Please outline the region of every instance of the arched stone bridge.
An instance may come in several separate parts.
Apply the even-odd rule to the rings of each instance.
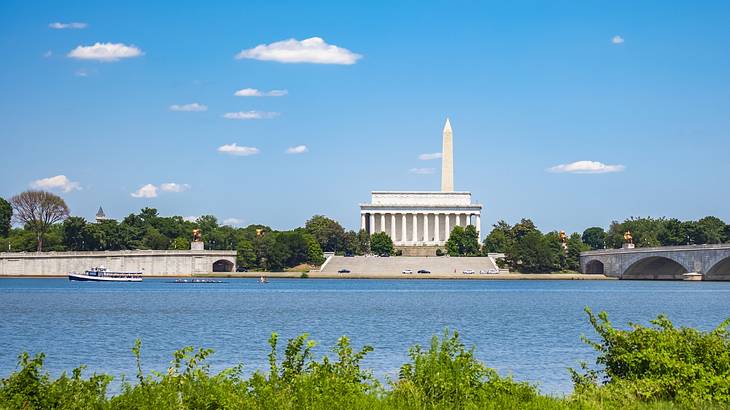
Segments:
[[[682,280],[685,273],[698,273],[703,275],[702,280],[730,280],[730,244],[720,244],[718,245],[698,245],[624,249],[610,249],[591,251],[581,253],[580,260],[581,272],[588,274],[603,274],[624,279],[641,279]]]

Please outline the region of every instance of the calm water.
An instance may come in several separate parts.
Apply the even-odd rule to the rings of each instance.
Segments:
[[[562,394],[571,390],[567,367],[575,367],[580,360],[594,361],[594,353],[579,340],[582,333],[594,337],[582,308],[607,309],[613,322],[622,326],[631,321],[643,323],[663,312],[677,324],[710,330],[730,315],[730,283],[643,282],[629,281],[470,281],[272,280],[264,286],[251,279],[232,279],[224,284],[177,284],[151,279],[135,284],[75,283],[62,279],[0,279],[0,376],[14,371],[18,352],[46,352],[46,365],[53,375],[85,363],[89,370],[134,376],[134,362],[130,349],[136,337],[143,340],[143,365],[146,370],[165,370],[174,350],[188,344],[216,349],[210,364],[217,370],[243,362],[246,370],[266,369],[267,339],[272,331],[278,332],[284,340],[306,331],[320,343],[317,352],[323,355],[341,334],[350,336],[356,346],[371,344],[376,348],[364,363],[380,377],[396,375],[398,367],[407,360],[407,348],[414,343],[428,343],[430,336],[447,328],[459,330],[468,345],[475,345],[478,357],[504,374],[510,373],[517,379],[538,382],[543,392]]]

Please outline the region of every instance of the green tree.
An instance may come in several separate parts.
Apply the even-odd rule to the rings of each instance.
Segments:
[[[358,238],[357,234],[353,231],[346,231],[343,237],[343,244],[341,250],[343,254],[356,254],[358,247]]]
[[[72,216],[63,221],[62,225],[63,229],[63,244],[67,250],[78,251],[87,250],[86,245],[87,237],[89,233],[87,229],[87,224],[85,219],[81,217],[76,217]]]
[[[563,267],[565,269],[576,271],[580,270],[580,253],[591,249],[591,246],[583,242],[579,233],[572,233],[567,242],[567,249],[565,253],[565,263]]]
[[[685,245],[689,243],[688,229],[691,226],[676,219],[673,218],[665,220],[657,236],[657,238],[662,246],[670,246]]]
[[[499,229],[495,226],[495,227],[485,238],[483,242],[483,251],[485,255],[489,253],[503,253],[507,251],[513,242],[510,237],[511,236],[510,232]]]
[[[370,236],[365,229],[361,229],[357,234],[357,240],[356,255],[363,255],[371,253],[370,244]]]
[[[177,237],[172,241],[170,242],[169,249],[174,250],[188,250],[190,247],[190,240],[184,237]]]
[[[160,233],[157,229],[153,227],[149,227],[143,239],[143,243],[147,249],[160,250],[168,249],[170,244],[170,239]]]
[[[0,198],[0,237],[7,237],[10,233],[13,210],[11,204],[3,198]]]
[[[307,253],[307,262],[312,265],[317,266],[321,265],[325,261],[324,257],[323,252],[319,244],[312,234],[304,233],[304,237],[307,243],[308,250]]]
[[[378,232],[371,235],[370,244],[371,250],[374,254],[381,255],[392,255],[394,252],[394,248],[392,240],[388,234],[384,232]]]
[[[697,227],[694,238],[692,238],[692,242],[696,244],[718,244],[727,241],[727,237],[725,235],[726,224],[719,218],[712,216],[707,216],[697,221],[696,225]]]
[[[542,235],[539,231],[535,229],[516,240],[514,244],[506,254],[507,263],[515,270],[530,273],[541,273],[548,272],[560,269],[560,262],[561,246],[555,234]]]
[[[63,199],[56,195],[46,191],[28,190],[12,197],[10,201],[13,211],[13,217],[18,222],[22,224],[36,235],[37,249],[39,252],[43,250],[43,242],[46,234],[52,225],[63,220],[70,215],[68,207]]]
[[[451,256],[476,256],[479,252],[479,247],[478,234],[475,227],[469,224],[466,228],[459,226],[454,227],[446,243],[447,252]]]
[[[586,229],[583,233],[582,238],[582,242],[587,245],[593,250],[604,249],[606,245],[606,233],[603,228],[599,227],[591,227]]]
[[[343,227],[337,222],[331,219],[321,215],[315,215],[305,223],[305,229],[306,231],[315,237],[323,251],[328,252],[336,252],[342,249],[344,242],[344,238],[345,232]]]
[[[252,242],[248,240],[243,240],[238,242],[237,255],[236,262],[238,269],[251,269],[256,267],[256,253]]]
[[[630,231],[632,234],[634,244],[638,247],[650,247],[662,245],[658,238],[659,234],[663,227],[665,220],[662,218],[656,219],[648,217],[646,218],[640,218],[632,217],[621,223],[613,221],[607,233],[606,242],[608,247],[613,248],[620,248],[623,244],[623,237],[625,232]]]

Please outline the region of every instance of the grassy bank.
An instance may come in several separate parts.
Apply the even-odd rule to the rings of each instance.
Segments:
[[[598,336],[598,341],[586,340],[598,353],[597,366],[570,371],[576,388],[569,397],[552,397],[541,394],[535,386],[501,376],[474,357],[473,349],[466,348],[456,332],[433,338],[429,346],[413,346],[409,351],[409,361],[401,366],[397,378],[381,383],[359,364],[373,348],[367,345],[360,350],[353,349],[347,337],[341,337],[329,356],[315,361],[313,353],[316,344],[305,335],[288,340],[280,358],[279,337],[274,333],[270,340],[269,369],[244,378],[241,365],[213,374],[206,363],[211,350],[186,347],[174,353],[170,367],[164,372],[144,373],[140,359],[141,345],[139,340],[132,350],[137,362],[137,375],[134,381],[123,380],[121,392],[110,398],[105,391],[112,376],[100,374],[84,377],[80,368],[53,380],[43,370],[43,354],[31,358],[26,353],[20,356],[18,370],[0,382],[0,409],[299,409],[453,409],[591,409],[730,408],[730,338],[727,331],[730,319],[713,331],[703,332],[688,328],[675,328],[667,318],[659,316],[649,327],[634,325],[624,330],[613,328],[604,312],[596,316],[587,309],[588,317]]]

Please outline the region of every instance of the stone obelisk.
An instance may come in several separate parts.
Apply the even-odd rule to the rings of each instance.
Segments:
[[[452,130],[449,119],[447,118],[443,131],[442,162],[441,189],[442,192],[454,192],[453,175],[453,137]]]

